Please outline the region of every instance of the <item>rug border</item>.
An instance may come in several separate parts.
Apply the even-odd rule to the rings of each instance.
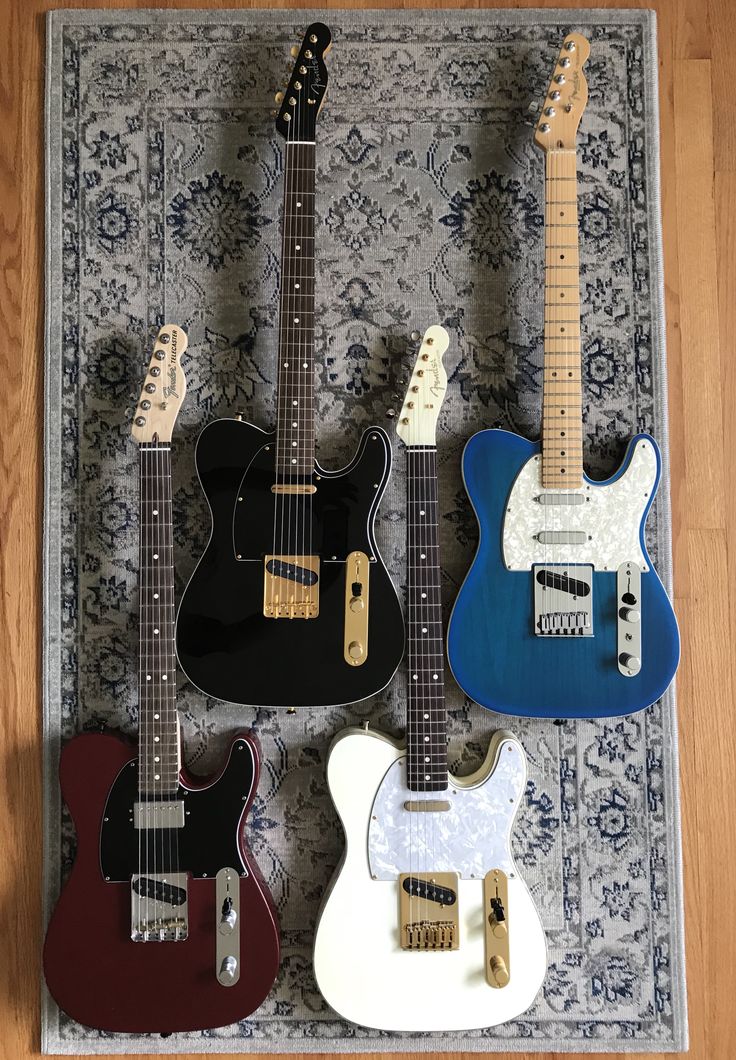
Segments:
[[[60,693],[60,603],[57,590],[61,566],[59,546],[61,463],[57,439],[62,375],[60,358],[61,298],[52,280],[60,275],[60,249],[53,237],[61,215],[61,183],[51,181],[51,161],[58,153],[61,124],[61,83],[54,68],[63,26],[123,23],[228,22],[249,19],[252,10],[61,9],[47,12],[45,115],[45,274],[46,282],[44,411],[43,634],[42,676],[43,700],[43,924],[47,925],[59,870],[58,850],[52,842],[61,807],[57,776],[60,743],[58,726],[51,724]],[[672,538],[669,451],[669,418],[662,239],[657,28],[655,12],[647,9],[438,9],[448,21],[491,19],[507,24],[572,22],[573,15],[585,19],[575,25],[636,24],[643,25],[648,94],[644,102],[656,134],[647,141],[647,155],[650,271],[653,297],[653,347],[661,356],[653,383],[662,422],[658,437],[664,465],[657,504],[671,518],[659,521],[659,573],[672,597]],[[538,1048],[548,1052],[550,1041],[534,1038],[487,1040],[444,1035],[418,1038],[388,1034],[375,1038],[297,1038],[300,1053],[444,1052],[524,1052]],[[665,1043],[636,1040],[557,1039],[555,1053],[613,1052],[617,1053],[680,1052],[688,1048],[688,1024],[683,931],[670,936],[673,1021],[673,1041]],[[677,711],[674,685],[663,698],[664,729],[675,764],[667,773],[666,797],[669,805],[668,851],[671,867],[671,925],[683,923],[682,846]],[[107,1038],[69,1043],[60,1040],[58,1009],[42,983],[41,1024],[41,1052],[48,1055],[138,1055],[146,1038]],[[151,1050],[160,1053],[289,1053],[292,1039],[277,1043],[254,1038],[189,1040],[177,1036],[164,1040],[151,1036]],[[377,12],[397,14],[405,9],[308,9],[311,19],[348,17],[354,22],[369,21]],[[282,22],[291,12],[287,9],[257,9],[262,22]],[[415,21],[423,12],[408,12]]]

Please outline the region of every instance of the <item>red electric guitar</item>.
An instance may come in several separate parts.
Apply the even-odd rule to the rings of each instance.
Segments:
[[[245,820],[257,788],[260,759],[258,743],[249,732],[235,737],[220,775],[203,783],[181,769],[181,745],[175,696],[174,595],[170,457],[171,433],[186,390],[180,359],[188,342],[182,329],[169,325],[160,329],[131,432],[140,450],[140,729],[138,745],[113,733],[83,734],[71,741],[61,754],[60,777],[62,792],[76,825],[78,848],[72,871],[49,923],[44,952],[44,969],[49,990],[61,1008],[81,1024],[108,1031],[169,1033],[213,1028],[233,1023],[250,1015],[269,993],[279,965],[279,936],[272,900],[251,857],[244,834]]]

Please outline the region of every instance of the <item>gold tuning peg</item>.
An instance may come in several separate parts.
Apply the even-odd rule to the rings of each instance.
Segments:
[[[297,58],[299,54],[299,45],[295,45],[290,48],[290,53],[293,58]]]
[[[284,98],[284,92],[280,91],[275,94],[275,101],[279,106],[283,102]]]

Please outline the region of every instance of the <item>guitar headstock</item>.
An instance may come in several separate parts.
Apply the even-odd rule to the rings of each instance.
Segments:
[[[316,21],[307,30],[301,47],[291,49],[296,61],[286,91],[277,93],[276,100],[280,107],[276,120],[276,130],[288,141],[315,141],[317,116],[324,101],[328,79],[327,70],[324,59],[331,45],[331,33],[327,26]]]
[[[436,425],[447,386],[447,377],[442,358],[449,345],[449,336],[446,330],[438,325],[432,325],[425,333],[411,377],[408,391],[397,423],[397,433],[407,446],[433,446],[436,442]]]
[[[170,442],[174,426],[186,392],[186,379],[179,360],[188,346],[187,334],[176,325],[165,325],[159,330],[146,377],[136,409],[132,431],[133,438],[140,443]]]
[[[587,39],[578,33],[569,33],[563,43],[535,129],[534,138],[536,144],[546,152],[552,150],[575,150],[578,128],[588,100],[588,87],[583,68],[590,54],[590,45]]]

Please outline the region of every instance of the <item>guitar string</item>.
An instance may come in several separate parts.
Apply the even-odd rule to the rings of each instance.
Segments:
[[[138,773],[138,800],[141,807],[143,798],[143,767],[144,761],[141,756],[141,747],[145,747],[148,736],[147,712],[144,708],[144,689],[146,681],[147,663],[146,646],[144,640],[145,624],[143,611],[139,601],[139,734]],[[139,930],[142,924],[141,917],[141,880],[143,872],[143,855],[142,844],[143,830],[138,829],[138,893],[134,892],[132,903],[135,916],[135,925]],[[141,594],[145,558],[147,551],[147,526],[144,521],[139,527],[139,599]],[[139,496],[141,500],[141,519],[143,516],[142,499],[144,495],[144,447],[139,444]]]

